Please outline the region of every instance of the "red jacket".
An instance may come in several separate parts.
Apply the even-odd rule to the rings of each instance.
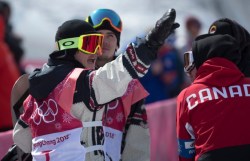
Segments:
[[[1,109],[0,116],[0,130],[6,130],[12,128],[11,107],[10,103],[11,93],[12,87],[20,75],[19,71],[17,67],[13,58],[13,56],[7,45],[4,41],[5,26],[3,18],[0,15],[0,78],[1,76],[0,83],[0,105]]]
[[[208,60],[201,66],[197,72],[196,78],[192,84],[192,85],[182,91],[177,98],[177,134],[179,146],[179,157],[180,161],[200,160],[205,161],[200,158],[204,153],[208,153],[212,151],[221,149],[224,150],[228,147],[238,147],[242,145],[250,145],[250,130],[249,126],[250,120],[250,79],[245,77],[233,63],[223,58],[215,58]]]

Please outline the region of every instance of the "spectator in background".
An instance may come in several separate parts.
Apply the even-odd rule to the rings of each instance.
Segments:
[[[146,104],[171,98],[176,97],[183,87],[184,79],[184,75],[182,61],[180,60],[178,50],[175,48],[174,43],[176,39],[175,34],[176,33],[172,33],[166,41],[164,45],[160,48],[158,52],[159,56],[152,64],[148,72],[145,77],[141,78],[140,80],[143,85],[150,94],[146,99]]]
[[[183,88],[184,78],[183,64],[178,55],[179,55],[179,51],[176,49],[175,45],[176,37],[175,33],[174,33],[170,35],[165,44],[159,51],[160,57],[162,61],[163,65],[163,71],[161,75],[161,78],[165,85],[165,91],[167,94],[169,99],[177,96],[182,89]]]
[[[187,33],[187,37],[186,44],[182,50],[183,51],[185,52],[186,51],[190,50],[192,47],[192,43],[196,37],[200,34],[202,27],[201,23],[198,18],[194,17],[195,16],[191,16],[187,18],[186,21],[185,25]]]
[[[0,78],[1,76],[0,83],[0,110],[1,108],[0,117],[0,131],[3,131],[8,130],[13,128],[12,122],[11,111],[11,107],[10,103],[11,93],[12,87],[20,75],[18,68],[13,58],[13,55],[5,41],[5,32],[6,22],[5,20],[2,12],[0,12]]]
[[[186,19],[185,23],[186,35],[184,38],[183,43],[182,41],[179,45],[178,43],[179,56],[183,64],[183,57],[182,53],[187,52],[185,51],[191,50],[192,46],[192,43],[196,37],[200,34],[202,28],[202,24],[200,20],[197,17],[193,16],[188,16]],[[184,81],[183,88],[184,88],[191,84],[191,82],[189,78],[185,75],[184,76]]]
[[[149,95],[146,99],[146,101],[145,103],[147,104],[162,100],[167,99],[167,97],[164,88],[164,84],[162,80],[161,81],[160,76],[162,72],[163,65],[160,59],[158,58],[154,61],[153,61],[151,66],[149,69],[148,73],[142,78],[140,80],[141,83],[144,87],[149,93]]]
[[[182,53],[183,53],[191,49],[192,47],[192,43],[196,37],[200,34],[202,27],[201,21],[196,17],[194,16],[188,16],[185,20],[184,22],[185,26],[185,36],[178,38],[178,42],[177,45],[179,52],[179,56],[182,61],[183,61],[183,57]]]
[[[10,20],[11,14],[11,7],[8,2],[4,1],[0,1],[0,12],[2,13],[5,23],[6,27],[5,28],[5,41],[9,47],[13,55],[15,61],[20,71],[20,73],[24,74],[25,72],[22,67],[21,64],[22,59],[24,55],[24,51],[22,47],[22,39],[20,36],[13,32],[13,27],[9,20]]]

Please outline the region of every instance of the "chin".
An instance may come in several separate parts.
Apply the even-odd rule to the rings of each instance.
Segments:
[[[95,66],[88,66],[90,67],[86,67],[89,69],[95,69]]]

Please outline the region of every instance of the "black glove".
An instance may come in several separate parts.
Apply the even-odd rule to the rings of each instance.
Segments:
[[[174,9],[171,9],[161,17],[156,23],[155,27],[149,32],[145,38],[146,39],[137,39],[135,43],[135,48],[137,55],[138,59],[144,63],[144,64],[148,65],[157,58],[158,49],[164,44],[165,40],[174,30],[180,26],[177,22],[176,24],[175,21],[176,13]],[[127,53],[130,53],[130,50],[128,50]]]
[[[169,9],[169,11],[164,14],[156,23],[155,27],[147,34],[146,39],[146,43],[148,47],[152,49],[157,51],[164,43],[165,39],[177,28],[180,26],[178,23],[175,23],[176,13],[175,9]]]

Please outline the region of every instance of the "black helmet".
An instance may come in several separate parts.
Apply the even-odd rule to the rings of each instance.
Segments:
[[[110,9],[98,9],[94,11],[87,17],[86,21],[93,25],[93,27],[97,30],[105,29],[110,30],[114,33],[117,39],[117,44],[119,47],[120,41],[120,36],[122,29],[122,22],[119,15],[114,11]]]

